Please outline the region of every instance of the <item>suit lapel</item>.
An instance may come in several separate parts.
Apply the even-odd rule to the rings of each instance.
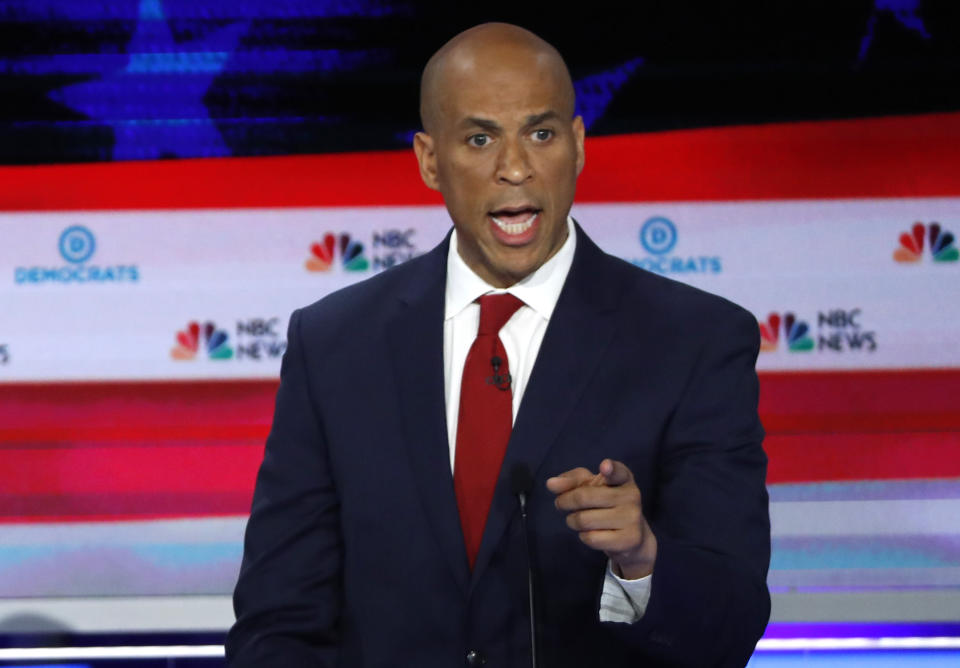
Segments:
[[[429,253],[419,271],[401,292],[397,309],[388,324],[387,336],[395,368],[405,442],[425,513],[438,543],[462,592],[467,591],[469,572],[449,461],[449,452],[445,413],[443,355],[443,332],[446,262],[449,235],[448,240]]]
[[[573,264],[547,329],[516,419],[498,481],[471,582],[476,583],[496,548],[518,505],[511,488],[510,476],[515,464],[522,463],[529,467],[538,485],[547,477],[561,471],[538,472],[539,466],[573,412],[615,332],[615,310],[620,298],[620,284],[609,269],[611,260],[577,227],[577,248]],[[584,462],[584,466],[596,466],[597,462]],[[532,493],[543,493],[539,488]]]

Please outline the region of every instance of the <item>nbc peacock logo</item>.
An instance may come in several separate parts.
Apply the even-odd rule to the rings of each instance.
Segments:
[[[777,350],[779,346],[781,327],[786,339],[787,349],[791,352],[808,352],[813,350],[815,346],[814,340],[809,336],[810,329],[808,323],[797,319],[793,313],[788,312],[781,318],[780,314],[774,312],[769,314],[766,321],[759,322],[761,341],[760,352],[772,352]]]
[[[172,359],[180,361],[194,360],[200,352],[205,353],[208,358],[214,360],[227,360],[233,357],[234,351],[228,344],[229,334],[225,331],[217,328],[214,322],[208,321],[202,325],[196,321],[191,321],[184,330],[178,331],[176,335],[176,345],[170,352]]]
[[[325,272],[330,271],[333,265],[337,246],[337,236],[332,233],[326,233],[323,238],[322,242],[314,242],[310,248],[310,255],[305,263],[306,270],[313,272]],[[370,264],[364,253],[364,248],[362,243],[354,239],[347,233],[339,234],[339,252],[343,267],[346,271],[355,272],[365,271],[369,268]]]
[[[928,242],[933,261],[938,263],[955,262],[960,258],[960,253],[955,245],[955,236],[950,232],[942,229],[941,225],[935,221],[926,226],[921,222],[916,222],[909,232],[903,232],[899,238],[900,246],[893,252],[893,258],[899,263],[918,263],[922,260],[925,237]]]

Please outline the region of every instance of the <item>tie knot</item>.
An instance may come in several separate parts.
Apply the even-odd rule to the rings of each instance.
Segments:
[[[478,335],[496,335],[513,314],[523,305],[522,301],[513,295],[508,293],[492,294],[482,296],[478,299],[481,309]]]

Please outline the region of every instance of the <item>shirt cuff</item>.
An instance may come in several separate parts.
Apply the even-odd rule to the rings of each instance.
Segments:
[[[652,584],[652,574],[635,580],[622,579],[613,572],[612,563],[608,561],[600,602],[599,621],[604,622],[634,623],[643,616],[649,600]]]

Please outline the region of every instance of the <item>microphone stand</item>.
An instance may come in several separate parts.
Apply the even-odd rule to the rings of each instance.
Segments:
[[[537,639],[533,571],[533,563],[530,545],[526,505],[528,492],[532,489],[533,483],[532,477],[526,465],[522,464],[516,464],[512,472],[512,484],[514,492],[518,497],[523,538],[525,548],[527,556],[528,574],[528,593],[531,645],[531,668],[538,668]]]

